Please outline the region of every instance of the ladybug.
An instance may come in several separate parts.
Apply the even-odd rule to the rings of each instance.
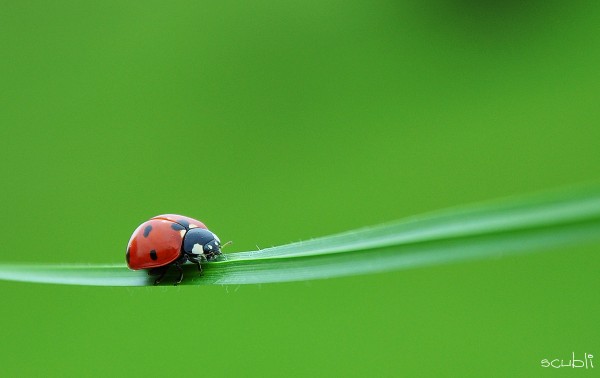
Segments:
[[[159,275],[154,284],[159,284],[172,264],[179,270],[179,276],[174,285],[181,283],[183,276],[183,270],[182,265],[188,261],[197,265],[199,272],[203,271],[200,264],[201,260],[211,261],[221,254],[221,243],[219,238],[200,221],[185,216],[173,214],[166,214],[156,216],[141,224],[133,233],[127,246],[126,259],[128,267],[134,270],[149,269],[148,275]]]

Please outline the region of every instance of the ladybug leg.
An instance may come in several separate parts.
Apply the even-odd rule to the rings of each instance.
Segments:
[[[160,276],[155,280],[154,285],[158,285],[161,282],[165,275],[168,270],[168,266],[166,266],[162,268],[161,267]]]
[[[178,261],[174,264],[177,269],[178,269],[180,274],[177,280],[174,284],[175,286],[181,283],[183,278],[183,269],[179,261]]]
[[[197,258],[190,256],[188,256],[188,260],[193,263],[197,265],[199,271],[202,272],[202,268],[200,262]]]

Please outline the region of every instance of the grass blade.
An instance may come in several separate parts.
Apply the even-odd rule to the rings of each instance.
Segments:
[[[198,276],[192,266],[186,267],[186,278],[182,284],[187,285],[222,284],[250,284],[306,280],[375,273],[451,262],[503,256],[509,254],[543,251],[570,245],[600,242],[600,188],[595,187],[532,196],[452,209],[388,224],[261,250],[226,254],[223,260],[205,264],[204,275]],[[13,265],[0,265],[0,279],[30,282],[104,286],[139,286],[153,283],[144,272],[130,271],[123,265]]]

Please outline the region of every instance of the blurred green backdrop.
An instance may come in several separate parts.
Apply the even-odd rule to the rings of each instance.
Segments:
[[[5,1],[0,4],[0,82],[1,262],[124,263],[124,250],[132,229],[151,216],[172,211],[202,219],[225,240],[235,241],[230,251],[253,250],[374,224],[445,207],[600,179],[600,57],[600,2],[520,1],[219,1],[195,2],[123,1]],[[111,288],[77,287],[1,282],[0,365],[4,376],[124,375],[141,376],[286,375],[533,376],[548,373],[539,365],[542,358],[569,358],[571,352],[599,354],[598,244],[540,254],[350,278],[260,286]]]

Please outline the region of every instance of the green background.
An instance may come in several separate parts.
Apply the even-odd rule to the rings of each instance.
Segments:
[[[201,219],[224,240],[234,240],[228,252],[268,247],[379,223],[450,206],[600,180],[600,2],[543,1],[239,1],[196,2],[124,1],[79,2],[13,1],[0,4],[0,92],[1,262],[123,263],[127,239],[138,224],[156,214],[174,212]],[[0,367],[3,376],[126,375],[136,376],[295,375],[380,376],[546,376],[551,372],[539,366],[542,358],[570,358],[571,352],[600,355],[599,245],[590,245],[538,254],[331,280],[249,286],[106,288],[0,282]]]

